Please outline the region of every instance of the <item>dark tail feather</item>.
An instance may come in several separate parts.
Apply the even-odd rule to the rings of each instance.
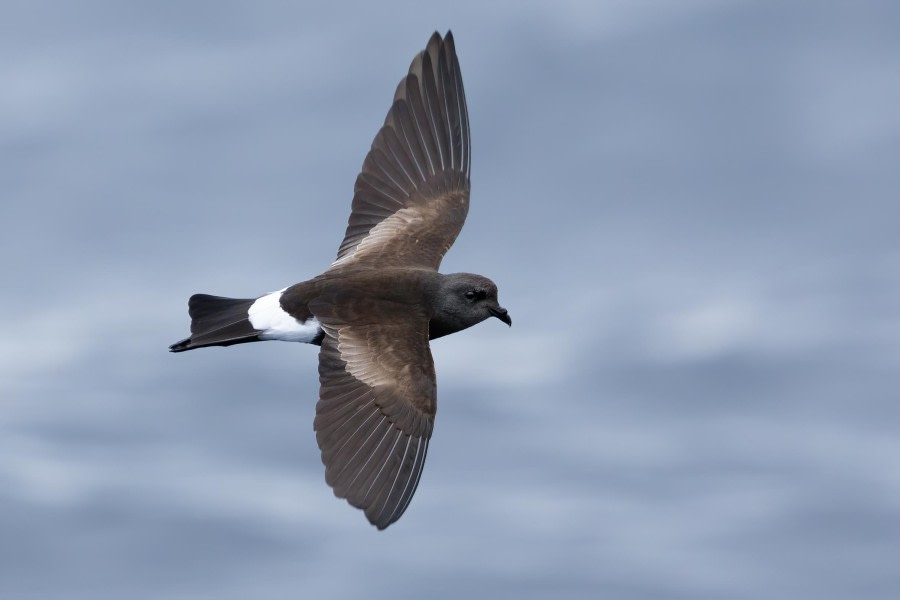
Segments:
[[[226,346],[241,343],[259,341],[259,331],[253,328],[248,318],[248,310],[256,299],[236,299],[195,293],[189,300],[189,314],[191,318],[191,336],[170,346],[170,351],[179,352],[207,346]]]

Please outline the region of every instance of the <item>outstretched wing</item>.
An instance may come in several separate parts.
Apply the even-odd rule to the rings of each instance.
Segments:
[[[390,110],[381,129],[376,136],[357,179],[347,230],[333,267],[354,263],[361,264],[438,268],[441,260],[456,238],[464,223],[469,203],[470,141],[467,108],[459,65],[451,31],[442,39],[435,31],[424,51],[413,60],[408,74],[399,84]]]
[[[338,310],[332,302],[319,301],[310,304],[325,333],[319,357],[320,397],[316,407],[314,427],[326,470],[325,477],[337,497],[346,498],[351,505],[364,510],[369,521],[380,529],[386,528],[404,513],[417,487],[424,463],[436,411],[436,388],[434,367],[428,343],[428,318],[423,314],[411,314],[409,308],[397,305],[365,303],[365,308],[343,302]],[[355,314],[368,314],[370,318],[356,323]]]

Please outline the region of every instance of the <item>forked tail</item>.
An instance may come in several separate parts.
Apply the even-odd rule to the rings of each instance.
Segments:
[[[203,294],[194,294],[189,300],[189,314],[191,318],[191,336],[168,347],[171,352],[179,352],[207,346],[227,346],[235,344],[260,341],[260,331],[253,327],[248,317],[249,308],[257,299],[236,299]]]

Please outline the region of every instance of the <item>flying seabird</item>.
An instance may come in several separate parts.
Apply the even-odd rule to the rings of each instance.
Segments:
[[[469,273],[440,274],[439,264],[462,228],[469,206],[471,153],[468,112],[452,32],[442,38],[436,31],[397,87],[393,103],[357,177],[347,229],[335,261],[321,275],[251,300],[196,294],[190,298],[191,336],[170,346],[171,352],[268,340],[292,341],[318,345],[320,390],[314,426],[327,481],[336,496],[365,511],[368,521],[382,530],[402,516],[419,484],[436,413],[436,380],[429,340],[460,331],[493,316],[511,326],[510,314],[499,304],[497,287],[489,278]]]

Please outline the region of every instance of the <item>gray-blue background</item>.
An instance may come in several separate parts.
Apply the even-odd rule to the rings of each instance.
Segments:
[[[0,29],[0,598],[129,599],[188,598],[649,598],[900,598],[900,209],[900,11],[896,2],[708,2],[450,3],[444,9],[411,2],[318,6],[281,2],[4,2]],[[493,321],[434,344],[441,398],[435,435],[420,488],[405,517],[381,534],[326,487],[311,425],[317,392],[316,351],[308,346],[268,343],[169,355],[166,346],[187,334],[186,298],[196,291],[252,297],[314,275],[332,261],[345,227],[354,178],[408,63],[435,28],[455,34],[469,100],[474,143],[473,198],[468,222],[443,268],[479,272],[496,279],[515,327]]]

